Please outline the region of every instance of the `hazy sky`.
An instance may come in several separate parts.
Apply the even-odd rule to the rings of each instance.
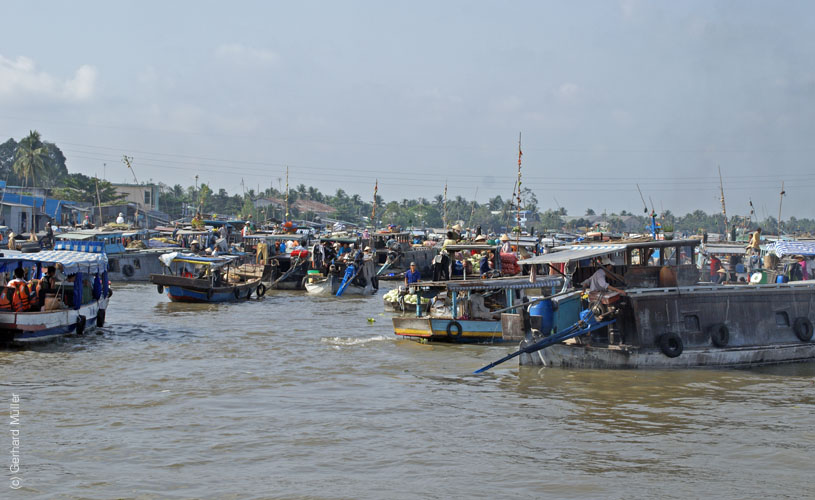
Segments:
[[[681,1],[480,2],[464,1],[139,2],[5,2],[0,33],[0,138],[21,138],[32,128],[64,149],[70,171],[102,175],[115,182],[133,181],[120,159],[123,154],[133,156],[137,179],[192,185],[196,174],[202,182],[234,192],[278,183],[289,165],[291,186],[303,183],[333,194],[337,187],[370,199],[375,177],[386,200],[441,194],[446,179],[450,193],[483,202],[493,195],[510,196],[516,178],[518,133],[523,132],[524,185],[534,190],[542,208],[563,206],[576,215],[587,209],[643,211],[636,182],[657,207],[681,213],[697,209],[719,211],[717,166],[721,166],[729,212],[745,214],[751,198],[760,216],[777,213],[781,181],[785,181],[784,215],[815,217],[813,156],[815,124],[815,2]]]

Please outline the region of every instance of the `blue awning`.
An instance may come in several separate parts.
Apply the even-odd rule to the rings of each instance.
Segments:
[[[10,272],[17,268],[20,262],[41,262],[44,266],[62,264],[63,272],[68,275],[80,272],[84,272],[94,274],[98,272],[104,272],[107,268],[107,256],[103,253],[91,253],[61,250],[51,250],[32,253],[19,253],[5,252],[5,256],[0,259],[0,272]]]
[[[815,255],[815,241],[778,241],[766,246],[768,252],[773,253],[780,257],[787,255]]]

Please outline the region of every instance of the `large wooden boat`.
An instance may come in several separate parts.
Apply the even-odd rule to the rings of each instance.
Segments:
[[[715,285],[698,283],[698,269],[693,263],[698,240],[642,242],[616,245],[577,245],[520,262],[529,265],[560,265],[575,284],[592,275],[599,267],[594,258],[609,257],[614,265],[608,269],[622,277],[622,283],[614,283],[625,292],[593,292],[583,299],[579,291],[553,299],[551,329],[529,335],[520,345],[526,348],[579,322],[581,310],[590,310],[595,318],[608,324],[579,337],[519,356],[521,364],[590,368],[667,368],[744,367],[811,360],[815,359],[815,343],[813,339],[813,321],[815,317],[815,280],[778,284],[756,285],[747,284]]]
[[[89,245],[87,252],[56,250],[27,253],[7,251],[0,255],[0,272],[6,273],[6,279],[18,268],[22,268],[35,279],[40,279],[48,266],[58,267],[56,291],[43,296],[42,302],[35,294],[31,302],[37,304],[27,311],[0,310],[0,343],[21,345],[52,340],[59,337],[72,334],[80,335],[87,331],[104,325],[108,305],[111,294],[107,272],[107,260],[101,245]]]
[[[165,267],[165,274],[151,274],[151,282],[157,285],[157,291],[161,294],[166,292],[171,301],[180,302],[213,303],[247,300],[254,295],[259,298],[265,294],[266,288],[262,283],[264,277],[249,276],[238,271],[238,260],[234,257],[204,257],[192,254],[183,254],[175,253],[162,255],[160,259]]]

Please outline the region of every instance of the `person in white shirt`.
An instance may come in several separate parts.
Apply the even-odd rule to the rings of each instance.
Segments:
[[[117,217],[116,222],[118,224],[123,224],[125,223],[125,219],[123,213],[120,212]]]
[[[609,266],[614,265],[608,257],[604,257],[599,263],[597,271],[589,278],[582,283],[582,286],[584,290],[588,288],[590,292],[603,292],[611,290],[620,294],[621,295],[626,295],[625,291],[609,285],[606,279],[607,271],[603,266]]]

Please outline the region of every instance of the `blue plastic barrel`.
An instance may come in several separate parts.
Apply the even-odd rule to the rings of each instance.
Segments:
[[[541,332],[545,334],[550,333],[554,326],[554,314],[553,305],[551,299],[546,299],[532,305],[529,310],[530,316],[541,316]]]

